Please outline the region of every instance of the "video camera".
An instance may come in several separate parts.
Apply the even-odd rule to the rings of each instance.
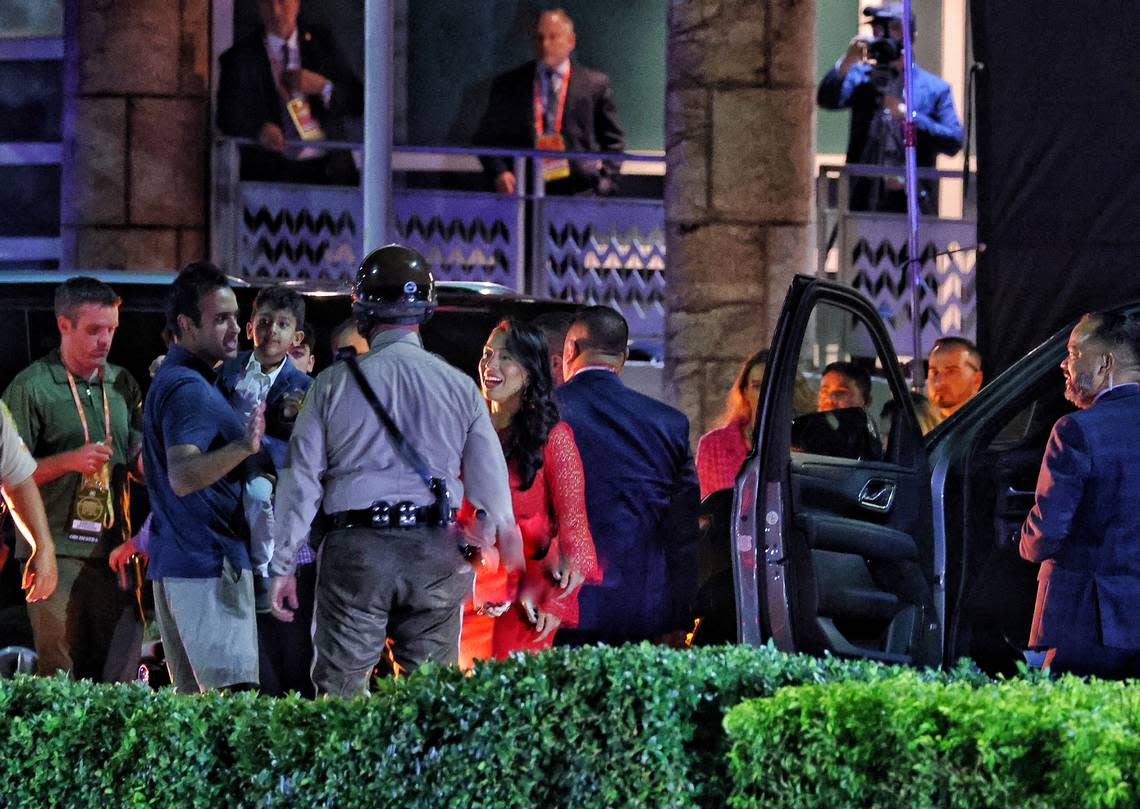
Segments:
[[[888,65],[893,62],[899,60],[903,57],[903,44],[901,39],[889,36],[881,36],[875,38],[868,43],[867,48],[868,57],[878,65]]]
[[[903,44],[901,39],[889,36],[882,36],[872,39],[867,45],[867,56],[873,63],[870,73],[870,79],[873,85],[879,93],[886,93],[891,83],[897,79],[899,72],[892,64],[903,58]]]

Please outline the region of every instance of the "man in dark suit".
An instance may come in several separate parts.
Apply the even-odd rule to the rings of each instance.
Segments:
[[[540,14],[535,33],[537,59],[494,78],[488,108],[472,140],[478,145],[506,148],[537,148],[569,151],[620,152],[624,147],[624,135],[618,120],[607,76],[569,59],[575,45],[574,24],[564,10],[554,8]],[[547,180],[547,194],[613,193],[619,165],[613,162],[572,160],[568,161],[547,160],[542,170]],[[511,159],[501,157],[481,158],[486,173],[498,192],[512,194],[518,186]]]
[[[217,126],[226,135],[258,139],[262,147],[241,147],[241,178],[249,181],[357,184],[358,174],[350,153],[307,147],[299,151],[285,148],[285,140],[344,139],[343,117],[363,113],[363,88],[327,32],[298,24],[300,0],[259,0],[258,7],[263,27],[240,40],[222,55],[218,93]]]
[[[678,641],[691,626],[690,606],[695,593],[698,487],[689,441],[689,424],[682,412],[626,387],[617,376],[627,357],[628,326],[622,315],[609,307],[591,306],[579,313],[566,336],[562,362],[567,380],[555,393],[563,419],[572,427],[585,472],[587,516],[604,576],[601,584],[584,586],[579,598],[580,620],[577,629],[560,631],[558,643],[627,642],[648,639]]]
[[[1081,409],[1058,420],[1050,436],[1037,484],[1035,505],[1021,529],[1020,553],[1026,560],[1041,563],[1030,645],[1048,650],[1044,664],[1055,674],[1067,672],[1115,678],[1140,676],[1140,508],[1140,343],[1140,318],[1094,312],[1082,319],[1070,334],[1067,357],[1061,365],[1066,381],[1065,396]]]

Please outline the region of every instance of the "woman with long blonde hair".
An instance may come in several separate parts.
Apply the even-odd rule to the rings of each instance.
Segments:
[[[750,448],[760,388],[768,358],[768,350],[764,349],[755,353],[744,362],[728,394],[725,409],[719,421],[720,426],[706,433],[699,439],[696,456],[696,466],[702,498],[715,491],[732,486],[736,475],[744,461]]]

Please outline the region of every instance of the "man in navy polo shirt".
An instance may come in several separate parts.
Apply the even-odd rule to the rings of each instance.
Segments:
[[[144,407],[144,459],[153,514],[148,575],[154,582],[156,612],[172,682],[180,693],[252,685],[258,683],[258,652],[248,533],[242,507],[242,461],[258,451],[264,429],[264,402],[258,406],[244,425],[215,386],[215,364],[236,354],[239,334],[237,301],[224,273],[210,263],[188,264],[173,283],[167,302],[167,325],[175,339],[149,390]]]

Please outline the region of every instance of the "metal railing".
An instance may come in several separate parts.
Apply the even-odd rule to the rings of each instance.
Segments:
[[[636,339],[660,340],[664,334],[666,264],[664,203],[660,199],[546,196],[541,177],[532,177],[536,160],[551,153],[530,149],[404,146],[393,149],[393,236],[423,252],[441,280],[495,282],[532,295],[616,306],[626,316]],[[355,271],[364,250],[361,191],[356,187],[240,182],[237,147],[254,141],[218,137],[214,165],[212,256],[232,272],[252,277],[307,278],[346,283]],[[877,305],[901,354],[911,348],[909,276],[902,270],[907,258],[905,215],[848,210],[850,177],[895,175],[898,171],[882,167],[824,165],[817,176],[818,270],[860,291]],[[976,230],[971,197],[951,187],[962,182],[960,173],[923,169],[919,179],[941,185],[939,199],[947,215],[920,218],[923,289],[920,299],[923,344],[949,334],[974,335]],[[417,187],[405,180],[421,172],[467,178],[467,187],[481,171],[477,156],[499,155],[512,159],[518,180],[516,193]],[[664,173],[661,156],[634,154],[562,153],[564,157],[614,161]],[[322,142],[321,148],[360,149],[357,143]]]
[[[821,165],[816,184],[817,273],[829,275],[861,292],[876,305],[901,356],[912,351],[910,277],[904,269],[908,262],[906,214],[850,210],[850,179],[858,177],[888,177],[900,174],[898,169],[856,165]],[[977,231],[972,174],[968,178],[969,189],[963,187],[962,172],[920,168],[917,176],[934,188],[940,214],[919,217],[919,258],[921,262],[920,318],[922,345],[927,349],[940,336],[959,335],[974,339],[976,325],[976,282]]]
[[[534,160],[552,155],[538,150],[452,147],[396,147],[393,151],[393,174],[421,172],[469,174],[481,171],[476,156],[493,155],[512,158],[518,180],[516,194],[437,188],[416,188],[396,181],[393,190],[394,236],[425,254],[440,280],[491,281],[537,296],[617,306],[629,320],[632,337],[658,341],[664,336],[664,207],[661,199],[547,196]],[[251,277],[310,278],[342,283],[352,277],[363,253],[362,198],[358,187],[287,184],[240,181],[238,147],[255,143],[244,139],[217,138],[214,163],[211,256],[232,272]],[[657,155],[571,152],[557,154],[568,159],[604,160],[655,168],[664,161]],[[360,149],[355,143],[321,142],[320,148]]]

